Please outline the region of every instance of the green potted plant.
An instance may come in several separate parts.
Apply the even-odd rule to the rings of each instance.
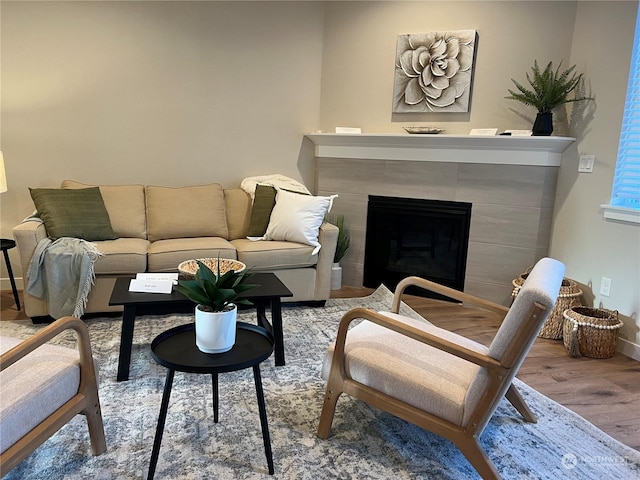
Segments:
[[[237,311],[237,304],[252,304],[249,300],[239,296],[244,292],[259,285],[248,284],[244,282],[253,275],[241,262],[233,261],[236,270],[231,269],[221,274],[221,262],[225,261],[218,258],[215,272],[200,260],[196,260],[198,268],[193,279],[182,279],[178,281],[177,290],[196,304],[195,317],[196,344],[200,350],[206,353],[220,353],[230,350],[235,342]]]
[[[550,135],[553,131],[553,121],[552,112],[554,108],[565,103],[582,101],[593,99],[579,93],[583,84],[583,74],[578,74],[574,71],[576,67],[575,65],[561,71],[562,61],[554,71],[551,61],[541,72],[536,59],[533,64],[531,75],[526,73],[527,80],[531,88],[526,87],[516,80],[511,79],[517,90],[508,89],[510,95],[504,98],[518,101],[526,105],[535,107],[538,111],[532,131],[533,135]],[[570,98],[569,94],[574,92],[574,96]]]
[[[326,217],[326,221],[334,225],[338,228],[338,236],[332,269],[331,288],[334,290],[340,289],[342,282],[342,268],[339,263],[345,255],[350,246],[350,234],[346,226],[344,215],[331,215]]]

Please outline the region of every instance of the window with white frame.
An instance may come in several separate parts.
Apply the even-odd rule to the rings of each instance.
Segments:
[[[637,18],[627,91],[616,166],[610,204],[603,206],[605,218],[635,223],[640,223],[640,8]]]

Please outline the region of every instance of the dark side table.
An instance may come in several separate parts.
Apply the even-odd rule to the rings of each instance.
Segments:
[[[218,422],[219,397],[218,392],[218,374],[235,371],[252,367],[257,397],[264,446],[270,476],[274,474],[274,468],[259,364],[265,360],[272,354],[274,347],[273,336],[262,327],[241,322],[237,322],[236,343],[228,352],[216,354],[203,353],[197,347],[195,341],[195,328],[193,323],[184,325],[170,329],[157,336],[151,344],[151,352],[154,359],[161,365],[168,368],[154,441],[148,475],[151,480],[154,476],[160,449],[175,371],[204,374],[211,374],[212,380],[214,423]]]
[[[0,248],[3,253],[10,281],[16,306],[18,310],[21,310],[20,302],[19,297],[14,278],[8,253],[8,251],[16,246],[16,242],[11,239],[0,239]]]

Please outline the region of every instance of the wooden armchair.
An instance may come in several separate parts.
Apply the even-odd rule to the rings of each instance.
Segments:
[[[323,367],[323,377],[328,379],[317,435],[325,440],[329,436],[337,400],[343,392],[452,441],[484,479],[500,478],[499,473],[481,446],[478,439],[504,395],[528,422],[536,422],[535,417],[511,382],[555,304],[565,270],[563,264],[547,257],[536,264],[515,301],[509,309],[485,300],[415,277],[407,278],[398,284],[390,313],[358,308],[350,311],[342,317],[335,343],[329,347]],[[402,293],[412,284],[481,308],[506,315],[489,347],[430,324],[398,314]],[[358,318],[365,320],[349,330],[350,323]]]
[[[25,341],[9,337],[0,337],[0,352],[8,350],[0,356],[0,452],[0,476],[4,475],[13,468],[76,415],[82,412],[87,419],[93,455],[98,455],[106,451],[106,445],[97,386],[96,376],[87,327],[80,319],[73,317],[64,317],[52,323]],[[74,330],[78,338],[78,350],[45,343],[68,329]]]

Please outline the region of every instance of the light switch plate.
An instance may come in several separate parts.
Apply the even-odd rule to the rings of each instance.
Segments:
[[[580,155],[579,165],[578,168],[578,172],[585,173],[592,173],[594,165],[595,159],[595,155]]]

